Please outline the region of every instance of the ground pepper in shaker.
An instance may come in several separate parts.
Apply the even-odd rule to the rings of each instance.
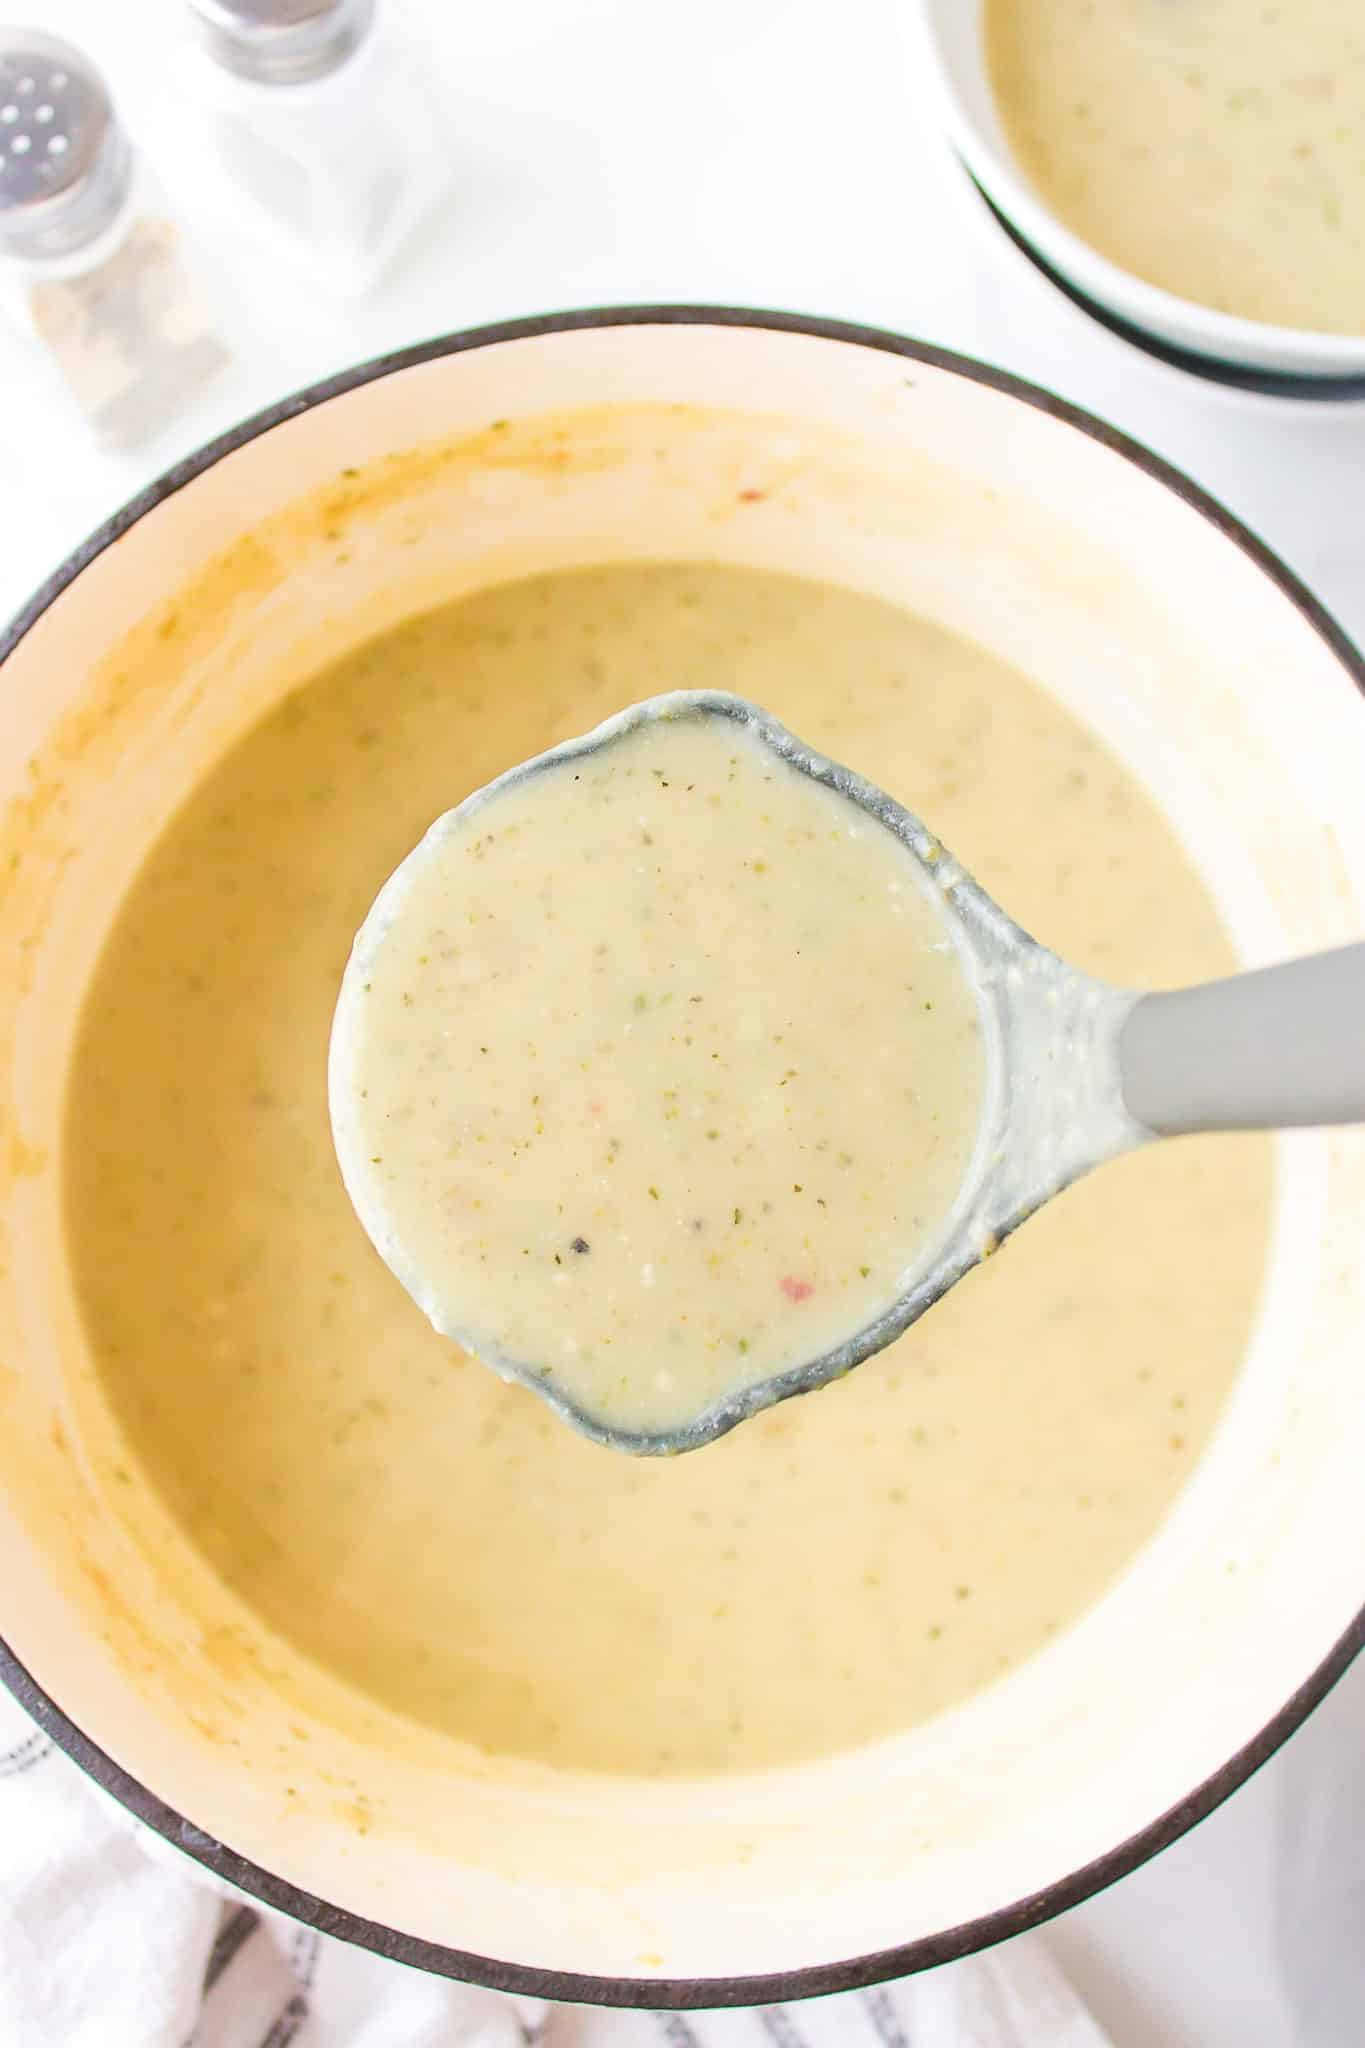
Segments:
[[[181,259],[178,228],[163,208],[121,125],[103,79],[79,49],[36,29],[0,29],[0,255],[5,301],[21,330],[44,350],[100,439],[112,447],[128,446],[149,434],[227,359],[203,296]]]
[[[187,0],[193,43],[187,54],[186,84],[205,118],[196,130],[210,145],[238,200],[251,206],[261,227],[322,287],[352,298],[367,293],[446,182],[448,166],[428,77],[414,56],[376,15],[375,0]]]

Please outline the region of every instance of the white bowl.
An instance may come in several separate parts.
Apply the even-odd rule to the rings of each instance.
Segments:
[[[411,613],[506,577],[612,559],[700,558],[788,569],[891,597],[1019,662],[1114,743],[1176,820],[1249,963],[1339,943],[1365,930],[1365,666],[1298,583],[1212,500],[1116,431],[999,372],[893,336],[785,315],[647,307],[567,315],[448,337],[337,376],[257,417],[172,471],[76,551],[0,642],[0,1112],[7,1134],[0,1171],[0,1670],[22,1701],[107,1790],[190,1856],[267,1903],[408,1963],[538,1995],[638,2006],[762,2003],[905,1974],[1022,1930],[1134,1867],[1232,1791],[1318,1700],[1362,1640],[1365,1430],[1359,1368],[1365,1316],[1365,1131],[1279,1139],[1281,1203],[1263,1307],[1237,1390],[1198,1471],[1156,1540],[1096,1608],[1020,1670],[938,1720],[862,1750],[796,1768],[692,1782],[591,1778],[478,1753],[348,1693],[235,1601],[149,1489],[106,1483],[118,1440],[86,1345],[63,1243],[62,1091],[80,1003],[122,893],[177,804],[228,744],[320,665]],[[499,418],[544,425],[526,462],[488,466],[484,430]]]
[[[1365,336],[1334,335],[1276,326],[1226,314],[1176,295],[1135,276],[1108,260],[1063,224],[1043,202],[1012,156],[989,82],[982,29],[986,0],[919,0],[919,53],[953,148],[1008,230],[1059,285],[1128,339],[1156,339],[1168,359],[1208,374],[1233,373],[1233,380],[1290,395],[1307,381],[1331,393],[1334,380],[1360,380],[1342,396],[1365,396]]]

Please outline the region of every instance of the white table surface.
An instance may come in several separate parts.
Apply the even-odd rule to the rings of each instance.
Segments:
[[[688,6],[633,0],[503,0],[491,7],[446,0],[386,0],[392,17],[427,42],[441,73],[457,174],[448,198],[372,300],[349,309],[320,298],[206,205],[193,165],[171,155],[164,113],[167,24],[177,0],[30,0],[24,12],[81,43],[99,62],[219,286],[234,363],[199,403],[131,458],[99,456],[64,413],[28,390],[24,359],[0,347],[0,613],[10,612],[87,530],[169,462],[274,398],[346,364],[450,328],[575,305],[699,299],[804,310],[891,327],[1000,362],[1104,414],[1192,473],[1277,548],[1359,637],[1365,637],[1365,406],[1315,405],[1233,396],[1156,364],[1104,333],[1050,288],[985,220],[948,159],[914,68],[909,0],[692,0]],[[1302,1733],[1219,1812],[1156,1861],[1058,1922],[1046,1936],[1122,2048],[1329,2048],[1365,2042],[1365,1672],[1347,1680]]]

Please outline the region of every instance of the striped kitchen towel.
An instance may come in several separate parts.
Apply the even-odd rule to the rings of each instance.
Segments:
[[[785,2006],[691,2014],[622,2012],[545,2005],[448,1983],[348,1946],[225,1892],[108,1799],[0,1691],[0,2048],[1112,2048],[1035,1937],[891,1986]]]

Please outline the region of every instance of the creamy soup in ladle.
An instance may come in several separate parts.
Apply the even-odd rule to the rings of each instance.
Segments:
[[[1223,312],[1294,328],[1365,336],[1365,7],[1358,0],[1061,0],[986,0],[984,26],[992,86],[1010,148],[1050,209],[1093,248],[1139,278]]]
[[[986,1079],[975,979],[932,875],[887,822],[809,773],[734,699],[726,713],[674,695],[639,709],[580,748],[529,766],[437,822],[384,888],[357,940],[338,1004],[331,1049],[331,1112],[343,1176],[373,1241],[438,1328],[563,1399],[572,1418],[632,1448],[663,1448],[729,1396],[836,1352],[891,1308],[924,1255],[941,1240],[974,1150]]]
[[[903,1730],[1009,1670],[1090,1605],[1151,1535],[1193,1467],[1237,1372],[1256,1310],[1269,1218],[1270,1148],[1257,1138],[1186,1139],[1121,1160],[1053,1204],[888,1350],[826,1390],[767,1412],[693,1456],[632,1460],[590,1442],[433,1331],[369,1243],[340,1182],[329,1125],[325,1071],[332,1017],[351,942],[381,884],[438,814],[500,772],[647,694],[727,683],[824,750],[898,793],[1037,937],[1090,972],[1123,985],[1184,985],[1236,964],[1209,896],[1168,823],[1124,767],[1056,703],[1005,663],[887,603],[779,576],[710,566],[617,565],[497,587],[407,624],[353,653],[280,704],[194,791],[134,879],[93,981],[71,1071],[65,1163],[70,1254],[93,1356],[124,1438],[127,1472],[144,1475],[215,1570],[277,1632],[370,1697],[489,1751],[611,1772],[709,1773],[791,1762]]]

